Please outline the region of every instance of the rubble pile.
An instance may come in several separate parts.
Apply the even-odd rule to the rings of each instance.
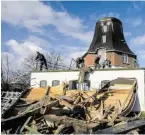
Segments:
[[[87,134],[96,133],[103,134],[110,133],[130,133],[135,132],[137,133],[141,131],[145,128],[145,118],[140,118],[137,116],[131,115],[131,111],[134,105],[136,97],[136,87],[137,83],[135,79],[133,80],[127,79],[123,81],[128,82],[128,83],[124,85],[118,85],[119,80],[115,80],[115,82],[111,82],[109,86],[107,85],[99,90],[92,90],[88,91],[78,90],[68,90],[68,84],[63,83],[62,85],[53,87],[43,88],[34,88],[27,90],[7,112],[2,117],[2,122],[1,120],[2,128],[2,133],[9,134],[63,134],[79,134],[83,133]]]

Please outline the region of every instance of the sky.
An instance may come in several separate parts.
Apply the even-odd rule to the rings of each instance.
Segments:
[[[99,19],[107,16],[110,17],[115,17],[121,20],[123,24],[123,29],[126,41],[131,50],[137,55],[140,67],[145,67],[145,2],[131,1],[127,2],[127,1],[122,2],[112,1],[108,2],[102,1],[103,2],[96,1],[92,2],[82,1],[81,2],[77,1],[70,2],[62,1],[53,2],[47,1],[2,1],[1,6],[1,43],[2,59],[5,59],[6,55],[9,57],[10,64],[12,69],[19,69],[23,68],[22,61],[23,63],[24,58],[32,54],[36,55],[36,51],[39,51],[43,53],[50,52],[55,52],[59,54],[64,58],[65,62],[69,65],[71,58],[75,58],[84,54],[90,46],[93,36],[96,23]]]

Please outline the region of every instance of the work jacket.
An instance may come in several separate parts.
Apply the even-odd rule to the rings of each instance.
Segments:
[[[45,62],[46,62],[46,60],[43,54],[39,53],[35,59],[35,60],[39,60]]]

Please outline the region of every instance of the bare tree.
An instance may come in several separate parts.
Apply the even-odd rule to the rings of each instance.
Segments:
[[[22,85],[24,89],[28,87],[30,83],[30,73],[25,72],[21,70],[16,70],[16,69],[14,70],[10,68],[10,63],[9,59],[8,54],[4,54],[6,55],[2,57],[1,64],[1,82],[2,90],[10,90],[10,86],[13,84],[20,84]]]
[[[11,72],[11,76],[10,81],[12,83],[17,83],[22,84],[24,89],[30,86],[30,72],[25,72],[20,70],[16,70],[16,71]]]
[[[5,57],[1,59],[1,66],[2,64],[1,69],[1,73],[2,81],[7,82],[9,81],[9,61],[8,54],[5,54]]]
[[[22,64],[25,66],[23,67],[27,69],[27,71],[32,71],[30,70],[34,71],[32,70],[37,70],[38,63],[39,62],[35,61],[35,56],[33,55],[29,55],[25,58],[24,59],[24,60]]]
[[[4,56],[1,60],[1,85],[3,89],[5,86],[6,90],[9,86],[9,63],[8,54],[5,54],[5,58]]]
[[[50,69],[54,70],[55,68],[55,70],[60,69],[68,69],[68,67],[64,64],[64,60],[63,57],[60,56],[60,54],[58,54],[55,52],[49,52],[51,53],[46,53],[44,54],[47,62],[48,68],[48,69],[52,70]],[[37,61],[35,59],[36,56],[32,55],[28,55],[24,60],[23,63],[24,67],[29,71],[38,70],[39,68],[39,64],[41,64]]]

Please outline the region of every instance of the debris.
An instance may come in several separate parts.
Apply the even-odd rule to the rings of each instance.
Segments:
[[[128,117],[134,105],[136,98],[136,86],[137,84],[136,79],[118,78],[114,80],[109,82],[98,91],[94,90],[87,91],[79,90],[67,90],[69,85],[65,83],[59,86],[50,87],[46,88],[34,88],[29,90],[19,97],[14,105],[7,111],[6,115],[2,115],[2,132],[8,134],[12,133],[13,134],[26,134],[30,133],[37,134],[69,134],[74,133],[78,134],[85,133],[104,133],[102,134],[111,133],[127,133],[131,131],[134,132],[139,133],[140,127],[145,126],[145,118],[139,119],[138,116],[132,117]],[[15,121],[16,125],[14,126],[11,124]]]
[[[145,119],[140,119],[142,120],[137,120],[123,124],[120,124],[109,128],[94,132],[94,134],[112,134],[123,133],[128,132],[135,129],[140,127],[144,127],[145,129]]]

